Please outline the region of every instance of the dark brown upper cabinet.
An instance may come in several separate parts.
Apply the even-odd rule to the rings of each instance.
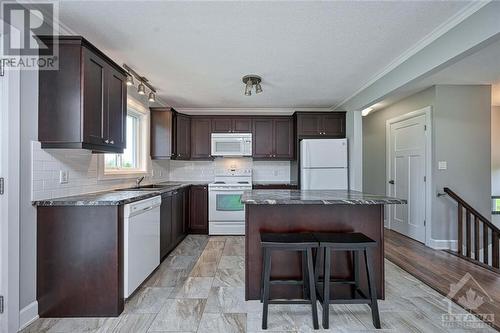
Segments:
[[[262,118],[253,118],[253,158],[258,159],[289,160],[294,160],[294,144],[293,117],[262,117]]]
[[[207,160],[212,159],[211,154],[211,132],[212,120],[211,118],[195,116],[191,118],[191,159]]]
[[[341,138],[345,138],[345,112],[324,112],[320,113],[312,112],[296,112],[297,120],[297,135],[300,137],[320,137]]]
[[[179,160],[189,160],[191,157],[191,118],[186,115],[178,113],[174,113],[173,123],[174,125],[174,138],[173,151],[172,158]]]
[[[125,79],[127,75],[122,68],[85,39],[79,36],[60,36],[55,39],[59,44],[58,70],[39,70],[39,110],[38,137],[42,148],[81,148],[99,152],[122,153],[126,145],[126,118],[127,110],[126,101],[127,95]],[[52,39],[41,36],[40,39],[45,43],[51,43]]]
[[[150,154],[152,159],[172,159],[173,133],[173,115],[175,111],[171,108],[159,107],[150,107]]]
[[[240,116],[230,117],[220,117],[216,116],[212,118],[212,133],[250,133],[252,130],[252,119],[249,117]]]

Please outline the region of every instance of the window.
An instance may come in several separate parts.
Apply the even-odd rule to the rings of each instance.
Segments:
[[[125,175],[135,176],[146,173],[147,169],[146,155],[147,147],[146,148],[147,141],[145,137],[147,133],[147,111],[138,111],[144,109],[141,105],[133,101],[129,100],[126,122],[126,147],[122,154],[104,154],[101,164],[101,168],[102,172],[99,173],[101,178],[112,178],[118,175],[120,179],[127,176]]]
[[[105,167],[106,171],[129,170],[135,170],[140,169],[140,159],[139,155],[140,147],[140,128],[141,116],[129,111],[127,116],[126,125],[126,139],[127,147],[122,154],[105,154]]]

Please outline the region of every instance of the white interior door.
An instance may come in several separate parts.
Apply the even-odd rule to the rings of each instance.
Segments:
[[[389,173],[390,177],[389,184],[389,195],[408,200],[408,205],[395,205],[389,206],[391,211],[389,215],[390,221],[390,228],[405,235],[421,242],[425,243],[426,195],[426,114],[421,114],[414,117],[395,122],[389,123]]]
[[[19,145],[20,137],[20,71],[11,69],[0,69],[0,176],[3,182],[3,191],[0,195],[0,295],[4,297],[4,313],[0,314],[0,332],[17,332],[19,328],[19,199],[19,169],[20,149]],[[11,26],[12,38],[20,38],[20,32]],[[3,28],[4,22],[0,19],[0,24]],[[4,57],[0,50],[0,58]]]

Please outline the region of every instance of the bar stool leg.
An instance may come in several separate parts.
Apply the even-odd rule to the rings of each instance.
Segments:
[[[357,290],[359,289],[360,282],[359,284],[359,254],[360,252],[356,250],[357,251],[352,251],[353,255],[353,264],[354,278],[354,282],[355,280],[353,291],[352,298],[356,298],[357,294]]]
[[[324,248],[317,248],[316,251],[314,267],[314,274],[315,280],[316,292],[320,292],[320,287],[319,278],[321,263],[321,257],[324,250]]]
[[[369,287],[369,292],[371,301],[370,305],[372,313],[372,318],[373,324],[377,329],[381,329],[377,300],[377,296],[374,278],[373,264],[373,260],[372,256],[371,249],[365,248],[364,252],[366,268],[367,270],[367,275]]]
[[[303,293],[303,298],[305,299],[309,299],[309,286],[307,270],[307,265],[308,261],[307,258],[306,249],[300,252],[302,252],[302,273]]]
[[[264,246],[263,250],[262,263],[261,279],[260,288],[260,300],[261,304],[263,302],[264,286],[265,260],[267,250]]]
[[[315,290],[316,290],[314,277],[313,272],[314,271],[313,264],[313,260],[312,251],[309,247],[306,252],[308,253],[306,254],[307,260],[307,270],[309,286],[309,291],[312,309],[313,323],[314,330],[315,329],[319,329],[318,317],[317,308],[316,294]]]
[[[271,253],[270,249],[265,251],[264,264],[264,281],[263,304],[262,328],[263,329],[267,329],[268,310],[269,300],[270,275],[271,265]]]
[[[323,313],[322,318],[323,328],[328,330],[329,326],[329,311],[330,289],[330,276],[331,254],[331,250],[328,248],[324,248],[324,272],[323,295],[323,300],[322,307]]]

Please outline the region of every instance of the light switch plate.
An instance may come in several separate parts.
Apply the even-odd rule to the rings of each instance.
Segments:
[[[439,161],[438,164],[438,170],[447,170],[447,161]]]
[[[60,184],[67,184],[69,179],[69,172],[66,170],[60,170],[60,175],[59,173],[60,178],[59,180]]]

